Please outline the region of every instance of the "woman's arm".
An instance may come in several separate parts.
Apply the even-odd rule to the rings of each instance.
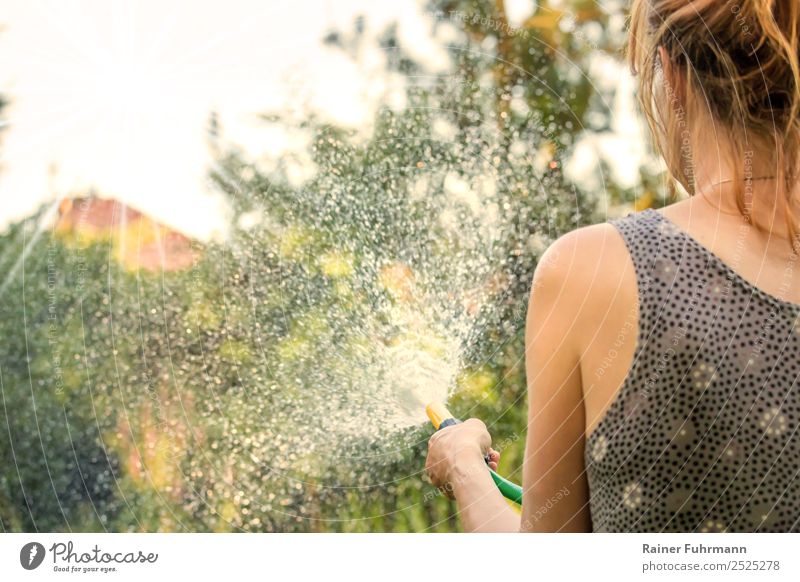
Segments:
[[[597,307],[592,298],[593,277],[597,269],[595,232],[590,228],[577,230],[557,240],[542,257],[536,269],[526,323],[526,363],[529,409],[523,476],[524,481],[522,530],[544,532],[587,532],[591,529],[584,461],[585,419],[581,370],[582,339],[586,337],[585,314]]]

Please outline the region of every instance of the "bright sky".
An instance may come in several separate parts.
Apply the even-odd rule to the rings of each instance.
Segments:
[[[123,0],[0,0],[0,93],[12,103],[3,113],[7,126],[0,145],[0,228],[29,214],[43,202],[95,188],[102,196],[113,196],[186,233],[205,238],[224,226],[224,204],[206,183],[210,157],[205,136],[211,110],[218,112],[226,140],[241,146],[253,157],[276,157],[284,150],[303,147],[301,136],[265,124],[256,117],[265,112],[302,112],[308,107],[342,125],[368,130],[378,104],[402,106],[403,78],[388,74],[376,39],[389,23],[397,23],[401,45],[433,73],[445,73],[451,65],[445,46],[457,38],[455,26],[439,24],[433,37],[433,15],[425,14],[418,1],[308,0],[285,2],[249,0],[204,1]],[[620,115],[614,135],[589,135],[577,152],[575,167],[584,170],[604,159],[631,175],[642,153],[640,135],[624,122],[633,102],[622,93]],[[365,15],[367,43],[356,58],[320,42],[328,30],[352,31],[355,15]],[[510,22],[518,26],[536,9],[532,0],[505,0]],[[606,56],[603,77],[611,84],[621,83],[621,68]],[[626,164],[620,166],[617,151],[632,144]]]
[[[209,160],[205,134],[210,111],[218,111],[226,139],[242,145],[251,155],[268,154],[290,146],[285,135],[259,129],[258,113],[283,111],[306,104],[340,123],[360,127],[372,118],[371,104],[385,98],[391,89],[380,50],[353,58],[320,42],[326,32],[335,28],[349,33],[356,15],[366,15],[367,34],[377,35],[389,22],[398,21],[405,44],[437,72],[448,67],[447,54],[431,37],[431,19],[415,3],[318,0],[291,2],[228,0],[221,2],[62,0],[0,1],[0,92],[13,103],[4,113],[8,125],[0,151],[0,227],[28,214],[44,201],[95,186],[102,195],[116,197],[185,232],[204,237],[222,225],[222,202],[205,184]]]

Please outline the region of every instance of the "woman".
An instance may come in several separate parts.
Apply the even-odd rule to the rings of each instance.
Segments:
[[[628,57],[639,84],[639,95],[656,143],[672,175],[692,196],[676,204],[574,231],[556,241],[542,258],[535,273],[526,329],[529,418],[523,474],[524,499],[521,517],[504,502],[484,467],[486,452],[494,468],[499,458],[484,424],[474,419],[438,432],[431,438],[426,468],[433,482],[454,495],[466,531],[800,531],[800,248],[797,176],[800,159],[800,67],[798,63],[800,4],[795,0],[634,0]]]

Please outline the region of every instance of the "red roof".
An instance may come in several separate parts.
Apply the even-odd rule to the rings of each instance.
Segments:
[[[59,215],[55,227],[56,232],[63,235],[83,235],[91,239],[111,239],[119,252],[119,257],[126,267],[135,270],[140,268],[152,271],[173,271],[189,268],[197,258],[200,252],[200,246],[190,238],[156,221],[139,211],[117,200],[92,197],[79,197],[63,200],[59,207]]]

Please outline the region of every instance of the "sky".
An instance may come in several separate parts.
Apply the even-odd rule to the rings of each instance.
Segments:
[[[354,57],[321,42],[329,30],[351,31],[355,16],[365,16],[367,37],[375,39],[389,23],[397,23],[401,45],[434,74],[445,72],[451,66],[445,46],[459,33],[453,26],[433,26],[433,15],[425,13],[417,1],[307,0],[292,2],[233,0],[223,2],[84,0],[59,1],[53,0],[0,1],[0,93],[12,102],[4,112],[5,129],[0,146],[0,228],[29,214],[42,203],[95,189],[103,196],[114,197],[187,234],[204,239],[222,231],[225,223],[225,203],[207,184],[210,156],[206,132],[211,110],[219,116],[225,141],[236,144],[258,160],[303,147],[302,136],[265,124],[258,114],[312,111],[339,124],[367,131],[378,104],[403,107],[402,78],[386,72],[385,57],[375,40]],[[517,26],[536,9],[531,0],[506,0],[510,23]],[[582,148],[583,165],[596,163],[604,144],[596,139]]]
[[[261,113],[307,105],[340,124],[358,127],[367,122],[371,105],[388,90],[380,55],[363,55],[360,63],[321,42],[327,30],[350,30],[355,16],[363,13],[373,34],[395,20],[412,48],[424,55],[434,71],[447,66],[445,51],[430,38],[430,18],[414,3],[318,0],[299,2],[228,1],[222,2],[107,1],[0,1],[0,92],[12,102],[4,114],[6,125],[0,155],[0,227],[27,215],[45,201],[94,187],[104,196],[114,196],[187,233],[203,238],[222,226],[224,207],[205,182],[210,160],[206,137],[210,111],[217,111],[226,138],[256,156],[291,147],[291,136],[259,129]]]

